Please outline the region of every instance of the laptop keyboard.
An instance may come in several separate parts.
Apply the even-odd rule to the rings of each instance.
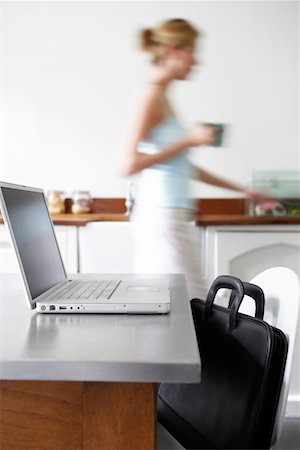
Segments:
[[[105,299],[109,299],[112,294],[120,284],[121,280],[73,280],[61,291],[52,296],[57,298],[59,295],[59,299],[83,299],[81,300],[90,299],[99,300]]]

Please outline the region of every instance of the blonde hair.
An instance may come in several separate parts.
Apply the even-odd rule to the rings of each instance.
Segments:
[[[177,48],[188,47],[193,46],[200,33],[187,21],[183,19],[172,19],[164,22],[157,28],[150,29],[150,28],[142,30],[140,34],[140,46],[142,50],[151,54],[154,62],[163,54],[162,46],[171,46]]]

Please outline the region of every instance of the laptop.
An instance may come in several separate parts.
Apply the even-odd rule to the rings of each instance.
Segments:
[[[29,306],[41,313],[116,313],[155,314],[168,313],[170,309],[170,292],[168,278],[143,278],[133,275],[125,279],[117,279],[109,276],[105,279],[85,278],[68,278],[64,266],[44,193],[42,189],[0,182],[0,208],[12,242],[18,261]]]

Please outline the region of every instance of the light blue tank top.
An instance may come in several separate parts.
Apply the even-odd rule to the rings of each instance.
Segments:
[[[135,202],[142,205],[153,206],[179,208],[194,208],[194,203],[189,195],[189,181],[192,176],[192,169],[188,161],[188,149],[165,162],[154,165],[142,171],[139,178],[137,192]],[[182,138],[186,133],[184,129],[177,119],[172,117],[167,119],[151,130],[147,140],[141,141],[138,147],[138,151],[142,153],[153,154],[161,152],[166,147]]]

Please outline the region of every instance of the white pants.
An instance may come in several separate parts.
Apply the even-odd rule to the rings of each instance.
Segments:
[[[144,207],[139,205],[134,208],[132,216],[134,239],[134,273],[157,274],[169,274],[176,273],[185,274],[189,299],[196,297],[204,298],[206,290],[201,284],[201,252],[200,243],[196,234],[197,230],[193,222],[193,212],[186,209],[167,208],[157,207]]]

